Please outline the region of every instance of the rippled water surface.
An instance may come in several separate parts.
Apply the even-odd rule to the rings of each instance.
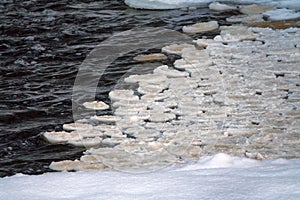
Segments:
[[[122,1],[114,0],[101,0],[97,1],[87,0],[68,0],[54,1],[34,0],[24,1],[2,0],[0,4],[0,125],[0,176],[4,176],[19,173],[37,174],[49,171],[48,166],[52,160],[77,159],[84,149],[58,145],[50,145],[42,140],[38,134],[44,131],[61,130],[61,124],[72,121],[71,100],[72,88],[79,66],[89,52],[99,43],[116,33],[136,27],[151,26],[168,28],[178,30],[184,25],[196,22],[217,19],[221,24],[225,23],[225,17],[229,13],[217,14],[210,14],[207,8],[187,11],[182,10],[160,11],[146,11],[130,9]],[[105,87],[101,88],[99,99],[106,101],[107,93],[113,86],[118,76],[128,69],[128,62],[125,58],[115,62],[113,74],[106,73]]]

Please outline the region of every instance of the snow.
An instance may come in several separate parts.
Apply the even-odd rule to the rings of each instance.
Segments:
[[[199,6],[206,6],[208,3],[215,2],[214,0],[125,0],[125,3],[131,7],[135,8],[148,9],[172,9],[188,7]],[[300,9],[300,1],[298,0],[274,0],[276,1],[268,0],[221,0],[217,2],[226,2],[245,3],[249,4],[251,3],[264,4],[268,4],[275,5],[281,7],[289,8],[293,9],[298,10]]]
[[[226,199],[283,199],[296,200],[300,199],[300,160],[286,160],[282,159],[270,161],[259,161],[242,158],[231,157],[225,154],[216,154],[218,155],[201,158],[197,163],[179,167],[172,167],[149,173],[143,173],[139,174],[108,171],[86,172],[69,172],[49,173],[37,176],[17,175],[0,179],[0,199],[11,200],[58,200],[62,199],[66,200],[71,199],[89,200],[102,199],[118,200],[147,199],[159,200],[178,199],[199,199],[203,200],[208,199],[215,199],[213,200]]]

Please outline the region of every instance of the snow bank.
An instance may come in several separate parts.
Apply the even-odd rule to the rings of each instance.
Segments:
[[[296,200],[300,199],[300,160],[255,161],[243,158],[231,157],[225,154],[217,154],[217,155],[200,159],[198,163],[179,168],[178,167],[165,169],[151,173],[136,174],[128,173],[100,171],[96,172],[54,173],[50,173],[37,176],[17,175],[0,179],[0,199],[11,200],[57,200],[62,199],[66,200],[71,199],[89,200],[102,199],[118,200],[147,199],[159,200],[178,199],[212,199],[216,200],[223,199],[255,199],[283,199]]]

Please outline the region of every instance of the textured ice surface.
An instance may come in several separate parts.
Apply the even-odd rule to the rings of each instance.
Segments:
[[[125,3],[130,6],[135,8],[148,9],[173,9],[186,7],[195,6],[202,6],[207,4],[211,2],[213,2],[213,0],[125,0]],[[300,1],[298,0],[267,0],[221,0],[217,2],[228,2],[245,3],[270,4],[288,8],[299,10],[300,8]]]
[[[57,173],[50,173],[37,176],[17,175],[0,179],[0,199],[11,200],[49,200],[68,199],[93,200],[97,199],[124,200],[141,199],[166,200],[187,199],[191,200],[196,199],[212,199],[216,200],[223,199],[270,199],[275,200],[283,199],[296,200],[300,199],[300,160],[290,160],[256,161],[243,158],[231,157],[225,154],[217,154],[217,155],[200,159],[197,164],[190,164],[186,166],[166,169],[150,173],[135,174],[118,172],[105,172],[101,171],[95,172]]]

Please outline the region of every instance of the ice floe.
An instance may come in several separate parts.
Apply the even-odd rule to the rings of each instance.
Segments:
[[[110,115],[106,115],[100,116],[94,115],[96,116],[92,116],[91,119],[92,120],[99,122],[111,122],[109,123],[115,122],[119,120],[120,120],[120,118],[116,116]]]
[[[63,129],[67,131],[82,130],[90,130],[94,127],[92,125],[84,123],[67,123],[69,124],[64,124],[63,127]]]
[[[219,27],[219,25],[217,21],[210,21],[208,22],[200,22],[192,25],[184,26],[183,26],[182,30],[184,31],[182,32],[194,34],[197,33],[202,33],[206,32],[213,31],[217,30]]]
[[[143,62],[150,61],[157,61],[166,60],[167,58],[164,54],[158,53],[154,54],[152,54],[140,55],[136,56],[133,58],[134,60]]]
[[[99,101],[95,101],[91,102],[87,102],[83,103],[83,106],[89,109],[96,110],[105,110],[109,108],[109,104],[108,106],[105,102]]]
[[[83,137],[77,133],[71,132],[59,131],[61,132],[46,132],[42,134],[43,136],[49,143],[54,144],[61,144],[66,143],[70,140],[79,140],[83,139]]]
[[[300,18],[300,12],[295,12],[295,11],[290,9],[282,8],[283,9],[270,10],[263,13],[264,16],[267,17],[268,20],[273,21],[287,20],[296,19]]]
[[[171,54],[175,54],[180,55],[182,54],[182,50],[185,48],[195,48],[194,45],[188,44],[171,44],[173,45],[166,46],[162,48],[162,52],[168,53]]]
[[[241,13],[246,14],[252,15],[255,14],[259,14],[265,12],[269,10],[273,10],[274,8],[274,6],[266,5],[261,5],[254,4],[250,5],[242,6],[241,7],[239,10]]]
[[[228,11],[237,10],[238,8],[237,6],[233,6],[217,2],[214,2],[209,4],[209,9],[215,11],[223,11],[221,12]]]

